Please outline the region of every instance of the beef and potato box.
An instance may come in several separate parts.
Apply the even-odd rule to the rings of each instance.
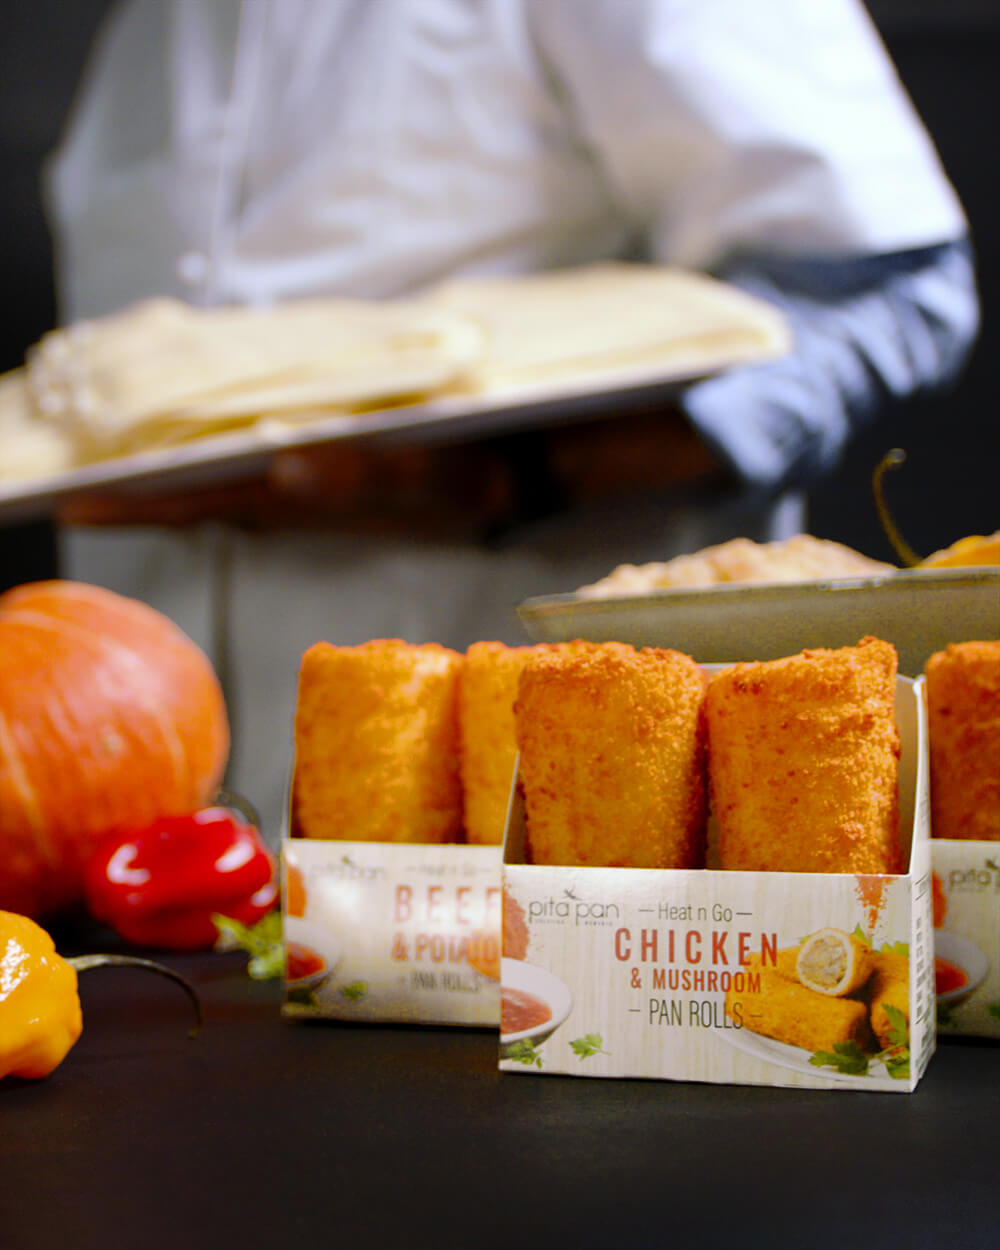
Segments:
[[[711,867],[718,829],[710,820],[707,867],[676,869],[547,865],[528,862],[523,778],[511,808],[504,853],[504,931],[500,1068],[511,1073],[628,1077],[839,1089],[912,1092],[936,1047],[926,712],[921,679],[895,680],[895,717],[899,735],[898,791],[902,870],[892,873],[741,871]],[[809,822],[796,828],[791,808],[789,826],[774,836],[810,839]]]
[[[291,1017],[324,1017],[356,1021],[497,1027],[499,1019],[499,958],[501,921],[500,846],[394,844],[286,837],[283,844],[284,916],[286,967],[284,1015]]]
[[[283,902],[286,957],[286,1015],[390,1022],[498,1026],[501,919],[501,847],[515,752],[504,761],[491,745],[513,702],[507,676],[499,677],[491,648],[480,648],[470,657],[433,643],[415,645],[396,639],[378,639],[352,647],[319,642],[305,652],[300,669],[295,728],[296,751],[288,807],[288,836],[283,843]]]

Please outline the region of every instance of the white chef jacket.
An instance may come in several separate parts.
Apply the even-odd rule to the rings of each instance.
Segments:
[[[478,637],[523,641],[510,606],[530,594],[571,589],[622,562],[660,559],[738,534],[765,540],[802,527],[796,498],[778,493],[831,467],[851,432],[884,398],[938,383],[957,368],[975,333],[977,310],[962,209],[861,5],[853,0],[286,0],[134,0],[118,8],[101,36],[47,184],[64,320],[100,314],[155,291],[203,303],[251,303],[318,294],[393,296],[456,273],[520,272],[612,257],[663,261],[731,276],[785,306],[799,340],[788,362],[735,372],[691,390],[688,416],[750,491],[731,501],[680,494],[548,522],[501,549],[417,542],[220,533],[70,532],[63,536],[64,573],[141,596],[179,620],[228,671],[235,736],[233,782],[257,800],[273,828],[287,771],[295,672],[302,649],[321,636],[343,644],[390,635],[463,647]]]

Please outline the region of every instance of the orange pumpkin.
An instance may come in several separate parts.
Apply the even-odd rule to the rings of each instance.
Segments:
[[[23,585],[0,595],[0,908],[39,917],[80,901],[82,869],[99,837],[110,830],[144,825],[162,815],[181,814],[207,804],[219,784],[229,756],[229,730],[222,690],[207,656],[171,621],[144,604],[92,585],[56,580]]]

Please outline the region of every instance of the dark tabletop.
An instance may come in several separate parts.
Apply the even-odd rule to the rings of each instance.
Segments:
[[[243,955],[209,953],[164,959],[198,986],[205,1027],[191,1040],[189,1003],[174,983],[132,969],[102,969],[81,975],[84,1033],[61,1067],[43,1082],[0,1082],[0,1244],[5,1250],[275,1247],[566,1247],[758,1246],[810,1248],[976,1247],[997,1245],[999,1218],[993,1201],[1000,1149],[1000,1043],[944,1038],[915,1094],[809,1091],[498,1073],[492,1031],[285,1021],[280,1015],[281,983],[252,981]],[[84,945],[113,947],[110,935],[87,933]],[[60,949],[81,943],[77,932]]]

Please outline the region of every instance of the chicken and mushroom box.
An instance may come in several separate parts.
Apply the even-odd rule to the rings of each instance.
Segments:
[[[577,700],[559,734],[552,723],[544,735],[520,734],[521,758],[504,848],[504,896],[521,919],[523,955],[503,960],[502,987],[535,994],[557,1019],[500,1035],[502,1071],[902,1092],[913,1092],[935,1051],[926,714],[922,681],[895,675],[881,644],[848,648],[849,655],[808,652],[776,662],[707,666],[706,786],[712,801],[702,860],[675,867],[629,866],[618,852],[617,807],[590,785],[598,769],[620,774],[599,787],[605,794],[651,785],[650,774],[633,766],[649,736],[649,721],[639,699],[631,728],[625,715],[606,736],[606,694],[592,676],[593,715]],[[538,793],[555,778],[574,777],[563,797],[563,828],[587,833],[546,863],[553,813]],[[759,787],[753,803],[732,814],[722,811],[723,771]],[[753,734],[732,733],[733,719],[767,727],[770,760],[753,762]],[[824,794],[837,776],[837,837],[822,837]],[[560,682],[554,681],[547,715],[558,718]],[[522,715],[538,716],[538,693],[522,703]],[[868,750],[880,757],[881,765],[856,768]],[[532,821],[541,810],[546,826],[539,842]],[[884,859],[885,830],[899,837]],[[856,817],[867,810],[875,829],[863,829]],[[713,730],[712,715],[728,722],[722,736]],[[699,730],[677,729],[696,745]],[[793,859],[795,842],[806,849],[804,860]],[[715,684],[728,697],[712,703]],[[841,867],[833,853],[848,853]]]

